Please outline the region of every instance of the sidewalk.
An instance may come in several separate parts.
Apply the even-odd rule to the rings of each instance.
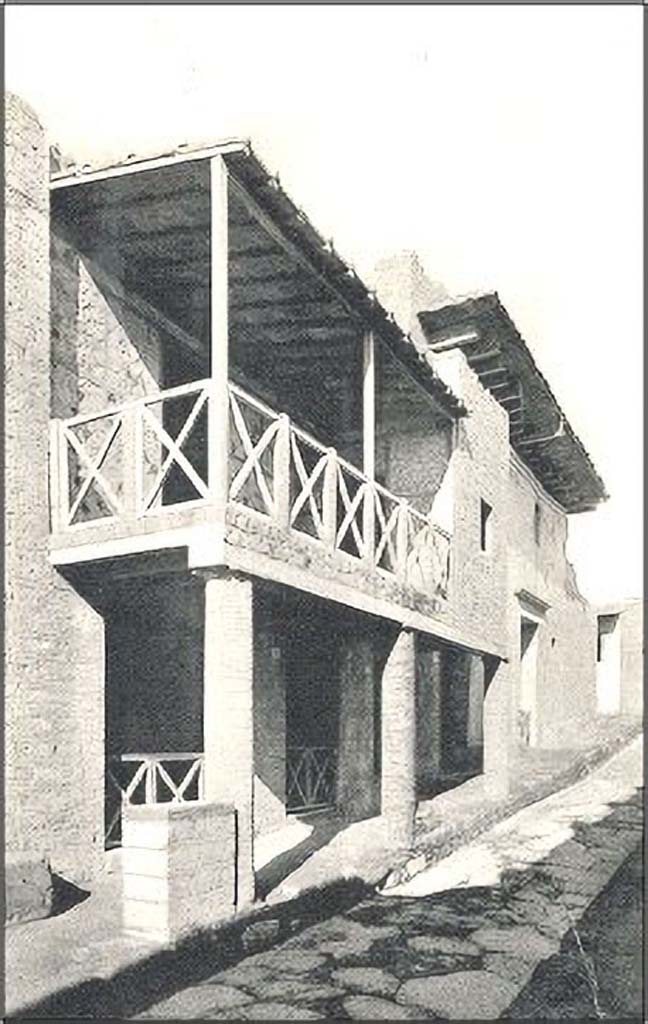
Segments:
[[[121,936],[119,874],[106,874],[90,898],[58,917],[12,926],[6,929],[6,1011],[10,1017],[31,1008],[30,1015],[53,1016],[56,1008],[73,1017],[72,1006],[91,1016],[123,1016],[123,1008],[153,995],[165,978],[181,980],[202,957],[213,965],[222,957],[234,961],[245,953],[278,940],[363,898],[372,886],[384,879],[395,863],[410,864],[407,871],[391,879],[391,883],[407,880],[412,870],[412,851],[388,851],[380,818],[347,826],[267,896],[269,901],[244,920],[239,919],[176,950],[165,951]],[[620,730],[611,738],[576,755],[565,756],[558,772],[543,773],[539,781],[533,771],[520,772],[515,794],[505,802],[484,807],[483,799],[446,794],[435,799],[435,815],[442,807],[451,824],[426,830],[424,814],[415,864],[418,871],[493,823],[523,806],[567,784],[628,739],[628,733]]]

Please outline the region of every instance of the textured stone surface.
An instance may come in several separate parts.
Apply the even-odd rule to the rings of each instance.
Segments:
[[[280,1002],[266,1002],[251,1004],[240,1011],[241,1018],[251,1020],[269,1020],[273,1021],[294,1020],[305,1020],[322,1019],[323,1015],[304,1007]]]
[[[532,928],[525,926],[500,929],[494,928],[479,929],[471,935],[472,941],[484,949],[493,952],[504,952],[512,954],[521,959],[528,960],[540,959],[551,955],[556,951],[558,944]]]
[[[469,971],[415,979],[405,982],[399,990],[397,997],[399,1002],[423,1007],[441,1016],[456,1020],[471,1020],[477,1007],[480,1019],[495,1019],[505,1010],[515,996],[517,989],[513,984],[493,974],[482,971]]]
[[[135,1019],[155,1019],[156,1016],[164,1018],[189,1019],[200,1017],[212,1010],[217,1011],[228,1010],[254,1001],[251,996],[233,987],[226,985],[205,984],[190,987],[156,1005]]]
[[[408,939],[408,946],[414,953],[433,954],[461,957],[473,957],[481,955],[481,948],[475,942],[450,936],[436,935],[420,935]]]
[[[374,996],[357,995],[346,998],[343,1005],[345,1011],[351,1019],[367,1020],[431,1019],[422,1010],[397,1004],[391,1001]]]
[[[332,980],[344,988],[351,990],[356,990],[363,993],[381,996],[392,996],[398,987],[400,981],[383,969],[371,967],[347,967],[335,970],[332,974]]]

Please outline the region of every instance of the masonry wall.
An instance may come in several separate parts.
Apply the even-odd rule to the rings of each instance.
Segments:
[[[62,227],[54,223],[51,238],[51,339],[52,415],[65,418],[79,413],[100,411],[111,405],[141,397],[158,390],[162,382],[162,341],[159,329],[151,324],[133,304],[115,272],[80,254],[71,242],[65,239]]]
[[[547,495],[516,458],[512,455],[508,494],[508,533],[510,540],[508,585],[509,615],[509,652],[517,684],[512,694],[514,717],[519,705],[520,670],[520,615],[522,610],[518,592],[525,591],[548,606],[546,611],[539,613],[537,664],[537,746],[554,747],[577,745],[583,740],[585,726],[596,714],[596,618],[586,601],[579,593],[573,569],[567,559],[565,550],[568,526],[567,516]],[[540,510],[539,539],[535,540],[534,521],[536,504]]]
[[[5,105],[6,201],[5,504],[6,566],[5,631],[6,844],[8,861],[28,864],[45,856],[54,871],[79,884],[86,884],[97,873],[103,854],[103,620],[48,563],[48,456],[50,392],[49,155],[44,133],[34,113],[14,96],[7,96]]]
[[[454,448],[450,463],[452,508],[452,533],[451,566],[447,616],[459,632],[468,631],[473,635],[486,637],[502,647],[506,644],[505,614],[506,564],[508,546],[507,493],[509,449],[508,438],[508,418],[501,407],[482,386],[460,351],[427,356],[433,368],[463,401],[469,414],[458,421],[455,430]],[[481,550],[481,500],[491,507],[487,550]]]

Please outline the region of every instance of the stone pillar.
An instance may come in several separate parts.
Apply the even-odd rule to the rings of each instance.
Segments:
[[[357,820],[377,812],[374,801],[374,662],[372,640],[366,637],[350,635],[344,641],[340,659],[340,726],[338,760],[337,803],[348,820]]]
[[[424,789],[429,786],[439,777],[441,764],[441,651],[422,646],[417,653],[416,727],[416,771],[417,785]]]
[[[253,834],[253,781],[254,777],[253,730],[253,584],[251,579],[224,570],[207,575],[205,586],[204,709],[205,799],[211,802],[232,803],[236,810],[237,848],[237,866],[235,898],[237,909],[254,901]]]
[[[382,776],[381,780],[382,814],[387,822],[391,840],[407,847],[412,842],[416,801],[415,780],[415,635],[413,631],[403,628],[399,633],[387,658],[382,674]]]
[[[508,795],[510,786],[511,719],[511,710],[510,692],[511,682],[509,665],[494,658],[484,657],[484,677],[485,693],[483,709],[483,767],[487,795],[494,797],[502,797]]]

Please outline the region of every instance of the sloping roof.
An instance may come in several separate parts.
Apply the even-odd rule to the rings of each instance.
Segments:
[[[278,177],[272,175],[244,139],[195,146],[180,146],[174,150],[147,156],[130,155],[126,160],[107,164],[69,166],[51,175],[51,189],[57,190],[158,168],[205,160],[218,155],[222,156],[232,176],[251,196],[287,239],[299,247],[313,267],[364,325],[374,330],[377,337],[393,354],[401,364],[432,397],[440,409],[453,418],[464,415],[466,411],[461,401],[431,368],[424,356],[419,353],[411,337],[403,332],[392,315],[381,304],[351,266],[336,252],[332,242],[324,239],[316,230],[306,215],[290,198],[282,187]]]
[[[495,292],[471,297],[420,313],[419,317],[432,351],[460,348],[481,382],[503,406],[509,415],[511,445],[549,494],[569,513],[590,510],[607,498],[605,487],[581,441],[572,428],[530,350]]]

